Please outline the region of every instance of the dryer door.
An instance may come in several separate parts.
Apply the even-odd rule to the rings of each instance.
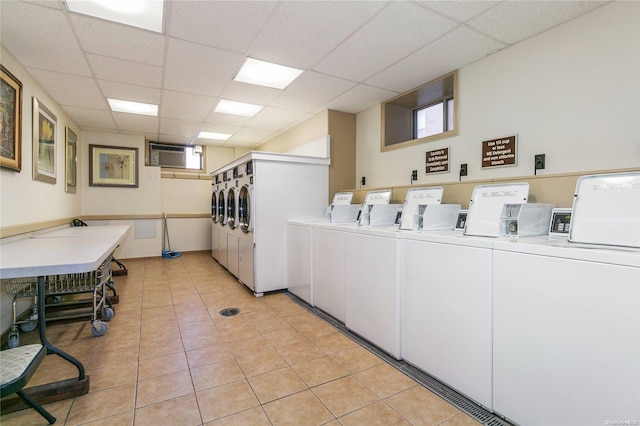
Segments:
[[[251,231],[251,198],[250,189],[248,185],[244,185],[240,190],[239,194],[238,207],[238,220],[240,228],[242,232],[247,233]]]
[[[228,226],[232,229],[236,229],[236,188],[230,188],[227,193],[227,222]]]
[[[218,206],[217,210],[218,218],[218,223],[220,223],[223,227],[225,224],[225,195],[223,190],[220,190],[218,194]]]
[[[213,223],[217,223],[218,219],[218,194],[217,190],[212,191],[211,204],[211,211],[212,219]]]

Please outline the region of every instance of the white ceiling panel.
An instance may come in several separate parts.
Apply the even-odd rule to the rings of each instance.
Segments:
[[[203,122],[211,111],[217,102],[217,98],[196,95],[166,90],[163,93],[162,106],[159,113],[160,117],[165,117]]]
[[[521,1],[515,2],[507,1],[501,3],[483,14],[469,21],[469,25],[504,42],[511,44],[530,37],[603,5],[604,2],[588,1]]]
[[[189,143],[200,130],[221,131],[235,135],[227,142],[198,141],[204,145],[253,147],[260,144],[328,109],[357,113],[481,58],[488,54],[566,22],[610,2],[592,1],[432,1],[320,1],[316,0],[220,1],[162,0],[166,6],[164,32],[160,34],[68,11],[62,0],[44,1],[0,0],[0,42],[82,129],[134,134],[161,141]],[[303,69],[304,73],[283,91],[232,81],[244,60],[251,57]],[[111,113],[105,97],[157,104],[162,118]],[[255,118],[216,113],[212,110],[221,98],[266,106]]]
[[[218,96],[229,79],[233,77],[239,68],[244,58],[242,54],[225,51],[218,49],[177,40],[171,38],[168,51],[164,85],[165,89],[210,96]]]
[[[172,3],[170,35],[177,38],[227,50],[239,52],[246,52],[253,42],[277,3],[266,1],[240,1],[236,2],[224,1],[181,1]]]
[[[107,106],[101,93],[94,79],[89,77],[79,76],[44,70],[27,68],[31,75],[38,81],[51,97],[56,98],[56,102],[62,105],[71,105],[96,109],[106,109]]]
[[[120,25],[94,18],[73,13],[69,13],[76,32],[84,50],[90,53],[117,58],[129,61],[158,66],[163,66],[165,36],[149,31],[138,29],[125,25]]]
[[[309,69],[360,27],[384,6],[385,2],[373,1],[352,2],[336,1],[296,2],[296,1],[281,3],[268,23],[249,51],[250,55],[256,58],[302,69]]]
[[[1,1],[0,19],[1,39],[2,45],[16,57],[22,65],[37,68],[85,76],[91,75],[81,51],[76,42],[73,33],[66,20],[63,11],[22,2],[8,1]]]
[[[187,137],[183,135],[179,136],[171,135],[161,133],[158,135],[151,135],[145,139],[147,140],[157,142],[161,141],[165,143],[180,144],[187,145],[185,144],[190,144],[194,139]]]
[[[327,57],[314,67],[315,70],[355,81],[363,81],[374,75],[441,36],[456,26],[455,22],[451,20],[410,2],[393,2],[374,18],[337,48]]]
[[[304,73],[286,88],[280,96],[273,101],[271,105],[281,108],[293,110],[312,112],[321,107],[329,101],[355,86],[357,83],[329,76],[313,71],[309,71]]]
[[[159,88],[162,86],[162,68],[150,65],[124,60],[92,54],[86,54],[87,58],[96,78],[106,80],[116,81],[128,84]]]

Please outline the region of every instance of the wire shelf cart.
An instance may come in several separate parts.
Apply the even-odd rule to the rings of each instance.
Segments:
[[[97,336],[103,336],[108,330],[108,325],[105,321],[112,319],[115,313],[107,296],[107,290],[113,287],[111,266],[112,256],[108,256],[98,269],[90,272],[73,274],[53,275],[45,277],[45,292],[47,303],[45,307],[46,321],[69,319],[90,316],[92,325],[92,335]],[[38,316],[37,301],[38,289],[37,278],[31,277],[29,278],[18,278],[3,280],[6,291],[9,295],[13,295],[12,307],[13,315],[13,322],[9,332],[8,341],[8,347],[13,348],[19,346],[19,329],[25,333],[36,329]],[[17,301],[21,298],[31,298],[33,301],[27,319],[18,320]],[[91,299],[78,299],[72,295],[92,294]],[[70,296],[68,300],[64,299],[66,295]],[[82,309],[90,305],[91,309]]]

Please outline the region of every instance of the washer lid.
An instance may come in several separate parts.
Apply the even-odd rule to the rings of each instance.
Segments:
[[[353,192],[339,192],[334,195],[333,200],[331,204],[334,205],[347,205],[351,204],[353,196]]]
[[[431,187],[427,188],[413,188],[408,190],[406,195],[401,217],[400,229],[404,229],[408,230],[413,229],[414,225],[413,220],[418,205],[440,204],[442,199],[443,191],[443,187]]]
[[[475,187],[473,191],[469,206],[465,231],[465,235],[489,236],[494,237],[502,235],[500,219],[504,204],[509,204],[526,203],[528,199],[529,186],[528,183],[513,183],[511,184],[481,185]]]

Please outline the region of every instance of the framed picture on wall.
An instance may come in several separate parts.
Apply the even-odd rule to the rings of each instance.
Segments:
[[[21,169],[22,147],[22,83],[16,78],[6,69],[0,65],[0,119],[1,123],[0,136],[0,167],[7,168],[19,172]]]
[[[56,184],[56,144],[57,120],[54,114],[34,97],[33,99],[33,179],[39,181]]]
[[[69,193],[76,193],[77,179],[77,135],[73,130],[66,126],[66,148],[65,177],[66,175],[65,184],[65,191]]]
[[[121,147],[98,145],[89,145],[89,186],[119,187],[138,187],[138,148]]]

